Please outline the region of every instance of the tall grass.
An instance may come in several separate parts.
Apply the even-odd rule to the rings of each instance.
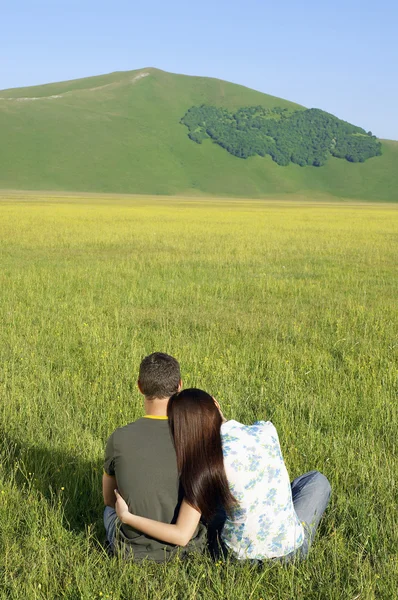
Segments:
[[[39,196],[0,201],[0,598],[220,599],[259,600],[300,598],[339,599],[395,598],[398,590],[397,447],[397,253],[398,213],[395,206],[372,206],[166,200],[157,199],[43,198]],[[139,417],[144,411],[135,383],[140,358],[155,350],[167,351],[180,359],[185,386],[201,386],[219,399],[226,416],[249,423],[257,419],[270,419],[276,425],[291,478],[316,467],[330,479],[333,496],[308,561],[287,567],[270,562],[261,570],[247,564],[214,563],[207,557],[164,565],[127,563],[107,557],[103,545],[101,481],[104,442],[114,428]]]

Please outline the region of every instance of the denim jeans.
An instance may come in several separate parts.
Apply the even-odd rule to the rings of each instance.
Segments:
[[[116,532],[116,523],[117,517],[115,509],[108,506],[105,506],[103,517],[104,525],[105,528],[107,541],[108,541],[110,550],[113,550]]]
[[[319,524],[329,502],[331,491],[331,487],[329,481],[323,474],[318,471],[311,471],[295,479],[291,485],[294,508],[297,515],[304,528],[305,537],[304,542],[300,548],[287,556],[281,559],[289,562],[289,561],[296,558],[306,558],[310,547],[314,539]]]

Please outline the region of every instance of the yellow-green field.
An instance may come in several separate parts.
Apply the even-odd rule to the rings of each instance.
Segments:
[[[349,599],[396,598],[398,586],[397,398],[398,214],[397,206],[144,198],[94,198],[9,195],[0,198],[0,599],[96,598],[170,600]],[[181,361],[184,385],[202,387],[218,398],[226,415],[245,422],[269,418],[276,425],[291,478],[316,467],[330,479],[333,495],[308,561],[287,567],[269,562],[262,570],[247,564],[214,564],[206,557],[166,565],[125,563],[107,557],[102,547],[101,459],[105,441],[114,428],[140,416],[144,407],[134,384],[141,357],[158,349],[172,354]]]

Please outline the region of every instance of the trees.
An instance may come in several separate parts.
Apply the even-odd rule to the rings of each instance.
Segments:
[[[332,115],[318,109],[312,109],[290,112],[285,108],[277,107],[269,109],[260,106],[242,107],[232,113],[225,109],[213,106],[201,105],[190,108],[180,121],[189,129],[188,138],[197,143],[202,143],[204,139],[209,138],[235,156],[245,159],[256,154],[262,156],[269,155],[280,165],[286,165],[292,162],[301,166],[309,165],[318,167],[324,165],[330,155],[353,162],[363,162],[369,158],[381,154],[381,143],[370,133],[356,126],[338,119]]]

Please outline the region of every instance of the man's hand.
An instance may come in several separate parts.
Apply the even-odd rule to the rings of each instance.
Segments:
[[[117,489],[114,490],[114,491],[116,498],[115,507],[116,513],[119,519],[122,523],[126,523],[126,516],[130,515],[127,504],[120,494],[119,493]]]

